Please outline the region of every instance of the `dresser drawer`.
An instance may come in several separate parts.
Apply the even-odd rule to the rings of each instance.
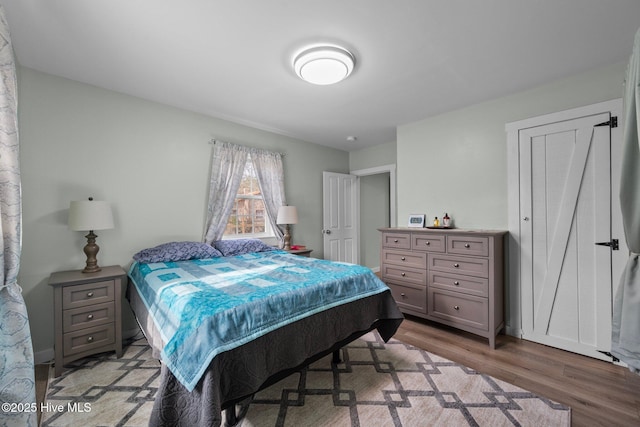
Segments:
[[[68,309],[112,301],[114,301],[114,280],[109,281],[93,282],[94,283],[66,286],[64,286],[62,294],[62,303],[63,309]]]
[[[476,276],[479,277],[488,278],[489,272],[489,263],[487,258],[478,258],[455,256],[429,254],[429,259],[428,266],[430,270],[437,271]]]
[[[426,269],[421,269],[403,266],[399,266],[390,264],[384,264],[382,267],[382,278],[387,280],[398,281],[402,283],[410,283],[423,286],[426,286]]]
[[[63,332],[65,333],[91,327],[115,322],[115,302],[108,302],[106,303],[98,304],[66,310],[64,310],[63,317]]]
[[[457,254],[477,256],[489,256],[489,237],[459,236],[450,235],[447,239],[447,252],[451,254]]]
[[[404,251],[382,249],[382,263],[385,264],[387,263],[397,265],[407,266],[422,269],[426,268],[427,255],[424,253]]]
[[[414,233],[416,234],[412,234],[412,249],[416,250],[434,252],[440,252],[444,253],[446,248],[445,242],[446,240],[444,235],[428,234]]]
[[[64,353],[65,357],[74,354],[92,350],[93,349],[114,344],[115,340],[115,327],[112,323],[106,325],[98,326],[64,334]]]
[[[407,249],[411,249],[411,234],[407,233],[386,233],[382,233],[382,246],[386,248]]]
[[[460,275],[431,271],[429,274],[428,286],[447,290],[457,292],[484,297],[488,297],[488,279],[477,277]]]
[[[445,321],[452,326],[465,326],[484,331],[488,331],[488,299],[433,288],[429,288],[429,315],[440,320]]]
[[[427,288],[422,286],[418,286],[398,284],[391,282],[387,284],[398,307],[417,312],[427,314]]]

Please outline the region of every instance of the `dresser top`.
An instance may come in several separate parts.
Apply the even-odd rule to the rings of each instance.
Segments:
[[[101,271],[93,273],[83,273],[82,270],[75,270],[55,272],[51,274],[48,284],[52,286],[69,285],[75,283],[88,283],[108,279],[112,279],[119,276],[126,276],[126,273],[121,266],[114,265],[116,266],[101,267]]]
[[[385,228],[378,228],[378,231],[385,232],[399,232],[422,233],[454,234],[480,235],[503,236],[509,232],[505,230],[495,230],[473,229],[451,228],[435,228],[403,227],[389,227]]]

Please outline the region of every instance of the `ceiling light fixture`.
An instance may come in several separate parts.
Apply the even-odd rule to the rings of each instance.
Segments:
[[[316,46],[307,49],[298,54],[295,58],[293,63],[296,74],[302,79],[310,83],[318,85],[328,85],[337,83],[350,75],[353,70],[355,62],[354,56],[350,52],[343,48],[336,46]]]

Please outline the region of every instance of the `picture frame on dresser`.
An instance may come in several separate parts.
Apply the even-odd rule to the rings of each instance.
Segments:
[[[424,228],[426,214],[410,214],[408,220],[408,227],[413,228]]]

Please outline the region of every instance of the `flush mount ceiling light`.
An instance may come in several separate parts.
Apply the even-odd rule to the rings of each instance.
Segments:
[[[321,85],[327,85],[336,83],[344,79],[349,76],[353,69],[355,60],[352,54],[347,50],[337,46],[316,46],[303,51],[296,56],[293,63],[296,74],[302,79],[310,83]]]

